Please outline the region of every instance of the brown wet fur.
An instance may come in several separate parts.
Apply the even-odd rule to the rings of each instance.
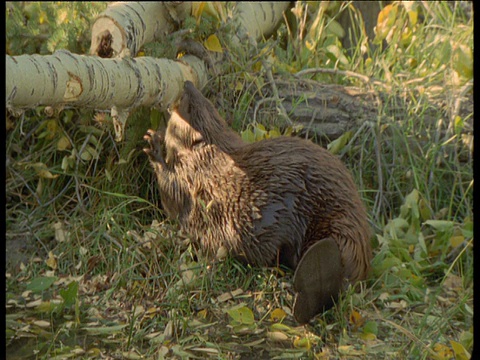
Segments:
[[[280,263],[294,269],[310,245],[327,238],[334,239],[340,252],[343,268],[339,269],[346,284],[366,279],[371,258],[370,235],[366,212],[350,173],[340,160],[321,147],[306,140],[293,137],[282,137],[260,141],[252,144],[244,143],[239,135],[229,128],[212,104],[187,80],[184,89],[184,94],[171,115],[164,139],[151,129],[145,136],[151,147],[146,150],[158,179],[163,208],[171,218],[177,218],[182,228],[193,236],[209,254],[214,255],[220,247],[226,248],[232,256],[255,266],[274,266]]]

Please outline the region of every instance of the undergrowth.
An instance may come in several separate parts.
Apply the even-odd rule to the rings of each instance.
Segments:
[[[385,21],[377,24],[377,38],[369,46],[361,25],[348,28],[357,45],[345,50],[339,36],[346,32],[337,21],[338,11],[345,9],[355,24],[362,24],[359,13],[348,3],[327,5],[298,2],[273,38],[258,44],[256,49],[235,55],[224,71],[208,85],[206,91],[232,126],[248,141],[298,132],[294,123],[251,121],[254,108],[273,90],[269,72],[286,77],[307,68],[337,69],[368,77],[368,83],[356,76],[319,72],[311,75],[313,80],[375,90],[379,114],[354,131],[336,150],[352,172],[369,212],[373,232],[374,255],[371,279],[342,295],[336,306],[304,327],[298,327],[290,313],[293,303],[292,274],[286,269],[246,267],[232,260],[210,263],[175,223],[166,219],[160,207],[155,178],[143,152],[143,135],[150,126],[166,123],[166,115],[150,109],[136,109],[127,122],[126,141],[116,144],[109,114],[69,108],[59,112],[43,107],[27,111],[19,117],[7,116],[6,158],[6,337],[8,358],[208,358],[352,358],[466,359],[473,348],[473,174],[472,170],[473,112],[471,108],[473,21],[464,2],[414,2],[402,5],[396,2],[382,13]],[[7,53],[47,52],[62,46],[88,49],[88,36],[80,36],[81,45],[59,32],[88,34],[89,25],[79,14],[92,20],[98,6],[33,4],[9,5]],[[65,13],[72,17],[56,30],[57,43],[45,37],[55,26],[55,19]],[[33,49],[24,39],[34,36],[39,41]],[[283,117],[279,102],[269,102]],[[228,49],[229,41],[218,34],[222,45]]]

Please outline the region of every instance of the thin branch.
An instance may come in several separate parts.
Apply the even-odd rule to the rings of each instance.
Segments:
[[[280,99],[279,93],[275,83],[271,69],[271,67],[267,62],[266,60],[262,59],[262,64],[266,72],[267,77],[269,81],[274,97],[277,101],[277,105],[279,109],[280,115],[284,117],[287,121],[289,125],[290,125],[294,124],[288,115],[286,110],[282,103],[283,99]]]

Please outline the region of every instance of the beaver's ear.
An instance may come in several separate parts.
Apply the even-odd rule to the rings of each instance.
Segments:
[[[184,82],[184,91],[187,92],[191,92],[189,93],[196,92],[200,92],[191,81],[188,80]]]

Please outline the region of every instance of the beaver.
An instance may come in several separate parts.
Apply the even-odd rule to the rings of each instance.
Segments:
[[[367,277],[371,258],[370,233],[366,210],[360,198],[350,172],[339,159],[318,145],[308,140],[295,137],[279,137],[246,144],[237,132],[231,129],[212,104],[190,81],[185,81],[183,94],[171,113],[165,135],[149,129],[144,138],[149,144],[145,151],[156,174],[163,208],[169,217],[178,219],[180,226],[196,240],[207,254],[214,255],[221,249],[227,250],[230,255],[253,266],[285,266],[294,270],[293,288],[297,293],[293,313],[298,323],[306,323],[317,314],[331,307],[341,291],[347,286]]]

